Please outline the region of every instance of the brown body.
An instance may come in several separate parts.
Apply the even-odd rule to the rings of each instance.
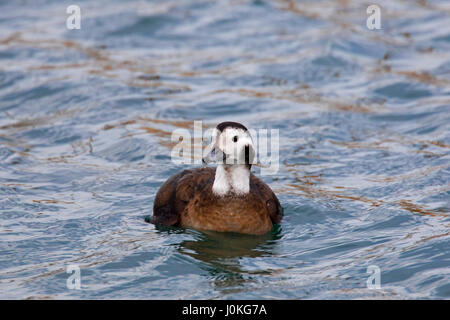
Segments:
[[[279,223],[282,218],[282,209],[277,198],[270,188],[262,181],[252,174],[250,176],[250,192],[242,197],[231,194],[224,197],[217,197],[212,191],[216,168],[205,167],[191,170],[185,170],[172,176],[162,185],[157,194],[154,202],[153,217],[151,222],[157,225],[191,227],[191,228],[224,232],[233,232],[258,235],[266,233],[272,229],[274,223]]]

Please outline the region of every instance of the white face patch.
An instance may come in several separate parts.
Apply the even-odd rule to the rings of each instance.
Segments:
[[[218,137],[216,143],[217,148],[221,151],[226,154],[226,164],[245,164],[245,147],[250,146],[253,150],[253,142],[249,132],[242,129],[230,128],[226,128]]]
[[[217,166],[214,183],[212,188],[213,192],[216,196],[222,197],[230,193],[237,195],[244,195],[249,193],[250,187],[250,167],[246,161],[246,148],[248,152],[247,162],[251,162],[249,152],[254,152],[253,141],[249,132],[240,128],[227,127],[221,132],[216,128],[213,132],[212,143],[209,147],[213,150],[211,153],[215,152],[215,158]],[[209,162],[207,156],[205,163]],[[224,160],[223,154],[226,156]]]

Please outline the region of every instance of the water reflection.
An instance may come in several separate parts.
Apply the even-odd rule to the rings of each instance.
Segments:
[[[194,240],[183,241],[180,245],[179,251],[190,256],[205,262],[209,262],[232,259],[243,257],[257,257],[265,255],[271,255],[275,249],[278,240],[282,238],[281,226],[275,225],[271,232],[264,235],[258,236],[230,233],[222,233],[210,231],[204,231],[198,234]]]
[[[270,270],[262,268],[258,270],[248,270],[241,262],[241,258],[254,258],[269,257],[274,255],[279,241],[282,237],[281,225],[275,225],[273,229],[267,234],[258,236],[230,233],[222,233],[210,231],[196,232],[194,240],[185,240],[179,244],[177,251],[182,254],[191,257],[200,262],[199,266],[210,274],[215,287],[222,288],[240,286],[244,284],[248,281],[252,281],[252,275],[257,275],[270,274]]]

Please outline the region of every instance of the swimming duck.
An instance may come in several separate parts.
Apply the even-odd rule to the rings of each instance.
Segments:
[[[203,159],[204,164],[217,162],[216,168],[206,166],[199,168],[181,171],[169,178],[160,188],[155,197],[152,217],[149,222],[157,225],[186,227],[196,229],[223,232],[232,232],[257,235],[264,234],[271,230],[273,226],[281,221],[283,215],[282,208],[278,199],[268,185],[250,172],[255,153],[251,135],[245,126],[236,122],[222,122],[213,131],[211,145],[207,148],[211,151]]]

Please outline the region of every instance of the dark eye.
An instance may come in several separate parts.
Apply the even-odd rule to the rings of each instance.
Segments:
[[[232,142],[237,142],[238,140],[238,136],[234,136],[232,140],[234,141]]]

